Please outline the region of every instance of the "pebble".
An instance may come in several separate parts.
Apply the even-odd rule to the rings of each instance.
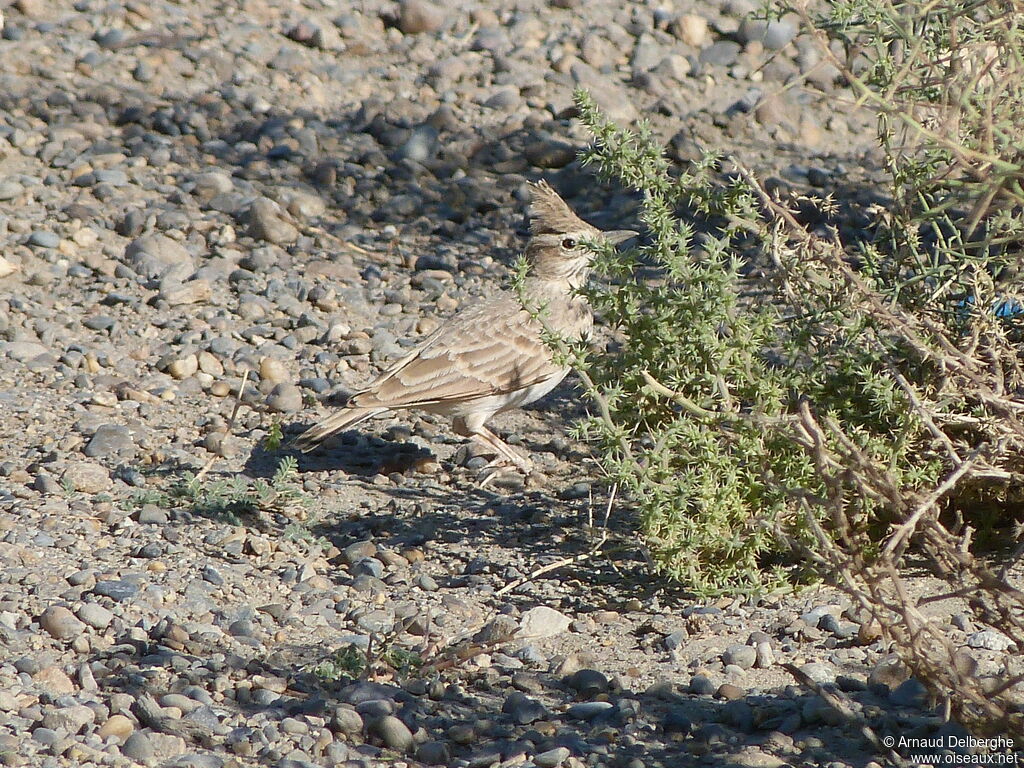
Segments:
[[[540,768],[556,768],[561,765],[569,758],[570,750],[565,747],[558,747],[536,754],[533,758],[534,764]]]
[[[87,494],[98,494],[110,490],[113,484],[108,471],[102,466],[96,463],[88,461],[77,461],[70,464],[65,470],[63,476],[63,482],[74,491]]]
[[[722,655],[723,662],[728,665],[734,665],[745,670],[753,667],[757,659],[757,650],[747,645],[732,645]]]
[[[405,723],[393,715],[387,715],[371,722],[367,730],[379,737],[387,747],[398,752],[405,753],[410,752],[414,746],[413,734]]]
[[[966,639],[966,645],[971,648],[982,649],[993,651],[1004,651],[1016,647],[1012,640],[1002,633],[996,630],[981,630],[968,635]]]
[[[50,606],[39,617],[39,625],[53,637],[60,640],[72,639],[80,635],[85,629],[85,625],[67,608],[63,606]]]
[[[797,32],[797,23],[790,18],[769,21],[747,18],[740,25],[737,35],[741,42],[748,44],[755,41],[761,43],[765,49],[775,51],[783,48],[793,40]]]
[[[439,5],[421,0],[401,0],[399,7],[399,18],[398,25],[400,30],[407,35],[414,35],[438,31],[445,24],[445,12]]]
[[[113,619],[113,613],[106,608],[95,603],[84,603],[76,612],[77,617],[86,624],[95,629],[102,630],[107,628]]]
[[[270,393],[267,399],[267,405],[270,410],[282,413],[294,413],[303,409],[303,401],[302,392],[296,385],[289,383],[281,383],[276,385]]]
[[[44,230],[36,230],[30,235],[29,244],[42,248],[50,249],[57,248],[60,244],[60,237],[52,231]]]
[[[538,606],[525,612],[520,620],[518,636],[522,638],[539,639],[554,637],[567,631],[572,621],[569,617],[547,606]]]
[[[138,274],[148,279],[167,278],[183,280],[190,276],[195,271],[192,257],[188,250],[178,242],[164,235],[158,234],[150,234],[134,239],[125,249],[124,257],[127,264]]]

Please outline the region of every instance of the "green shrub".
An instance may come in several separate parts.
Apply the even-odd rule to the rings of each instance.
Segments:
[[[595,442],[608,473],[629,491],[658,568],[702,594],[764,590],[792,580],[784,554],[794,543],[805,542],[823,519],[864,536],[867,551],[884,545],[893,525],[923,506],[929,515],[992,512],[988,525],[1006,524],[1005,506],[1024,498],[1020,447],[1024,444],[1016,393],[1024,385],[1015,342],[1021,323],[1017,271],[1021,218],[1021,141],[1010,116],[1023,114],[1020,46],[996,69],[991,54],[1019,38],[979,5],[855,2],[831,5],[832,16],[813,23],[853,46],[870,39],[871,55],[856,60],[863,77],[836,59],[855,91],[876,109],[897,205],[878,219],[872,239],[847,242],[810,233],[783,202],[766,194],[751,171],[713,155],[686,168],[673,168],[646,126],[626,131],[605,120],[585,93],[576,95],[581,118],[595,138],[584,162],[643,195],[641,214],[652,243],[624,255],[603,250],[598,267],[610,280],[590,292],[593,304],[622,337],[616,352],[578,362],[600,407],[598,415],[580,425],[580,434]],[[935,66],[945,66],[959,88],[942,87]],[[800,200],[830,213],[829,202]]]

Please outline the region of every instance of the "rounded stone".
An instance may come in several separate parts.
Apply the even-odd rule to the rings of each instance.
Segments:
[[[410,752],[414,745],[413,735],[408,726],[397,717],[390,715],[374,720],[369,730],[379,738],[389,748],[401,753]]]
[[[102,740],[105,740],[112,737],[117,739],[118,743],[123,743],[131,736],[134,731],[134,724],[129,718],[121,714],[115,714],[110,717],[97,729],[97,733]]]
[[[96,629],[105,629],[111,622],[113,618],[113,613],[105,607],[95,603],[85,603],[76,611],[78,618],[86,624]]]
[[[757,653],[756,649],[750,646],[737,644],[729,647],[722,655],[723,662],[727,665],[734,665],[744,670],[749,669],[754,666],[757,657]]]
[[[147,762],[155,759],[156,753],[151,739],[145,734],[141,732],[133,732],[124,742],[121,748],[121,753],[126,757],[139,762]]]
[[[69,464],[63,475],[63,482],[73,490],[79,492],[89,494],[95,494],[107,491],[112,487],[112,481],[107,470],[102,466],[96,463],[87,461],[79,461]]]
[[[68,608],[61,606],[49,606],[39,618],[39,625],[55,639],[66,640],[79,636],[85,630],[85,626]]]
[[[268,408],[274,411],[284,413],[294,413],[300,411],[303,406],[302,392],[298,387],[290,383],[282,383],[276,385],[271,392],[267,399],[267,404]]]

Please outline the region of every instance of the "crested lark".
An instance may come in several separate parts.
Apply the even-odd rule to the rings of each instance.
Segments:
[[[306,452],[329,436],[389,410],[416,409],[451,416],[455,433],[472,438],[497,456],[495,462],[510,463],[528,473],[530,459],[504,442],[484,425],[494,414],[533,402],[551,391],[567,374],[570,368],[557,364],[542,337],[545,328],[568,340],[580,340],[590,332],[594,321],[587,299],[577,294],[590,272],[592,254],[581,241],[602,238],[615,245],[637,234],[631,231],[603,232],[579,219],[544,180],[531,187],[531,237],[525,250],[531,268],[518,293],[503,290],[458,312],[409,354],[395,363],[364,389],[352,395],[342,410],[308,429],[293,444]]]

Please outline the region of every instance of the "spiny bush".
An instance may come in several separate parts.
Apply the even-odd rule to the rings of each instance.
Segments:
[[[854,449],[862,462],[843,491],[845,515],[876,542],[914,503],[972,455],[972,466],[942,498],[944,507],[961,511],[984,500],[992,506],[1020,498],[1024,483],[1016,433],[1020,408],[1013,397],[1023,382],[1015,344],[1021,322],[1015,261],[1022,218],[1016,206],[1021,159],[1013,142],[998,145],[1001,172],[985,181],[977,150],[951,150],[954,137],[969,145],[995,126],[993,111],[976,106],[960,119],[955,136],[917,131],[918,146],[896,139],[894,120],[905,128],[925,125],[907,112],[932,93],[931,114],[953,109],[948,92],[936,94],[930,62],[949,33],[928,34],[931,17],[910,26],[920,33],[901,70],[884,65],[895,49],[878,33],[868,83],[846,68],[846,77],[890,106],[878,112],[898,206],[878,221],[874,239],[854,243],[812,235],[783,203],[766,194],[751,171],[714,155],[683,169],[672,167],[647,127],[623,131],[603,118],[585,93],[576,98],[582,120],[595,137],[583,161],[643,194],[641,216],[652,242],[634,252],[601,254],[600,268],[611,280],[591,293],[592,303],[623,335],[617,354],[583,364],[608,415],[584,422],[579,433],[598,443],[609,473],[631,491],[658,566],[701,593],[769,588],[784,582],[776,529],[804,537],[807,510],[825,514],[823,474],[798,427],[801,403],[840,430],[830,447]],[[989,98],[1021,97],[987,66],[991,51],[974,40],[971,47],[945,57],[977,80],[984,70],[992,83]],[[868,21],[844,4],[826,27],[865,35],[908,17],[904,11]],[[897,495],[869,491],[857,476],[858,471],[884,473]],[[744,267],[753,257],[768,261],[755,279]],[[996,31],[992,23],[978,21],[976,35]],[[883,81],[887,71],[902,84]],[[829,214],[828,200],[815,203]],[[1012,426],[992,424],[1010,417]]]
[[[596,444],[601,461],[613,479],[629,490],[659,568],[702,594],[766,589],[793,575],[779,567],[788,552],[810,570],[837,583],[961,720],[983,730],[1024,733],[1024,668],[1011,657],[1003,680],[982,680],[920,608],[931,597],[910,598],[899,567],[913,543],[954,595],[970,595],[974,618],[1024,648],[1024,593],[1017,588],[1023,544],[998,566],[976,551],[978,529],[990,540],[1014,541],[1024,503],[1024,373],[1020,361],[1024,306],[1019,264],[1024,236],[1024,121],[1024,17],[1017,2],[849,0],[823,5],[824,16],[796,8],[851,88],[876,111],[895,204],[878,216],[871,238],[844,239],[837,229],[814,231],[802,223],[797,206],[814,205],[831,215],[831,203],[768,195],[754,173],[725,157],[709,157],[686,168],[672,167],[646,127],[625,131],[605,120],[585,93],[577,93],[577,106],[595,141],[583,158],[603,175],[639,191],[652,244],[624,254],[601,250],[598,266],[610,279],[591,290],[591,300],[621,336],[613,355],[575,357],[597,408],[578,430]]]

